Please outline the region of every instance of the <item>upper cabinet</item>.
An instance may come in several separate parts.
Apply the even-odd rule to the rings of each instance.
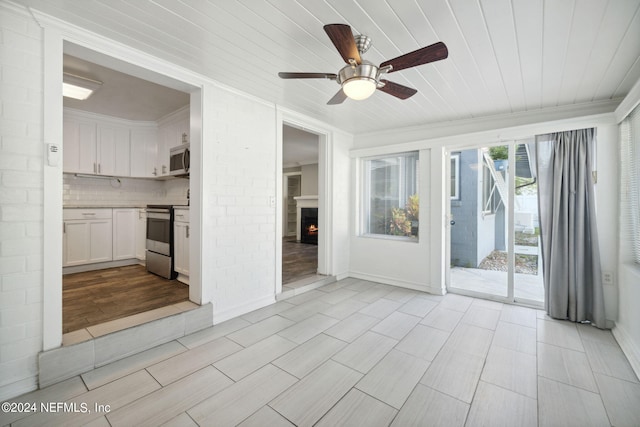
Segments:
[[[64,121],[63,130],[64,149],[63,150],[63,166],[64,172],[81,173],[93,174],[98,172],[96,163],[97,155],[97,123],[74,118],[65,117]]]
[[[154,178],[158,176],[157,160],[158,142],[158,131],[156,127],[147,126],[149,127],[131,128],[131,176],[142,178]]]
[[[64,112],[63,145],[63,172],[68,173],[77,173],[123,177],[150,178],[169,177],[169,157],[171,148],[189,142],[190,122],[189,107],[186,106],[162,118],[157,122],[138,122],[94,114],[65,108]]]
[[[174,147],[185,143],[189,143],[190,125],[189,106],[185,106],[159,120],[159,140],[157,161],[158,173],[158,177],[166,176],[170,176],[169,163],[170,149]]]
[[[97,173],[103,175],[121,176],[125,177],[131,175],[130,166],[130,128],[122,127],[112,125],[98,124],[98,139],[97,150],[98,154],[97,159]]]
[[[130,176],[130,129],[125,126],[102,122],[88,118],[71,115],[65,115],[63,130],[64,145],[63,168],[64,172],[119,176]]]

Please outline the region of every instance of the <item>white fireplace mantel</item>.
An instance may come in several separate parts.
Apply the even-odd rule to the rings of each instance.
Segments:
[[[301,240],[301,208],[318,208],[318,195],[306,195],[304,196],[298,196],[293,198],[296,200],[296,208],[297,212],[296,219],[296,240],[299,241]]]

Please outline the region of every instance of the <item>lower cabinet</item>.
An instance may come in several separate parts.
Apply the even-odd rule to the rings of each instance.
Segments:
[[[174,214],[174,269],[178,275],[177,280],[187,284],[189,283],[188,279],[189,273],[189,232],[189,210],[176,208]]]
[[[119,260],[136,258],[136,236],[137,214],[137,209],[129,208],[124,209],[112,209],[113,221],[113,260]]]
[[[146,222],[147,224],[146,215],[146,209],[137,209],[136,230],[136,238],[135,257],[139,260],[146,260]]]
[[[63,211],[63,267],[68,267],[86,264],[135,259],[145,260],[146,226],[146,217],[144,209],[130,208],[101,208],[91,209],[67,208]]]
[[[113,259],[112,246],[112,209],[63,209],[63,267],[94,263],[110,261]]]

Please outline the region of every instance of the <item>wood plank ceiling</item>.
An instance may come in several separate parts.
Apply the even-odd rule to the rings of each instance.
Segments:
[[[349,132],[357,133],[527,111],[598,101],[622,99],[640,77],[640,0],[214,0],[17,0],[23,4],[193,70],[232,87],[330,123]],[[371,36],[374,45],[363,57],[376,64],[438,41],[444,41],[449,49],[449,59],[388,75],[390,80],[418,89],[419,93],[404,102],[379,91],[365,101],[349,101],[337,106],[325,105],[340,87],[331,80],[281,80],[277,76],[278,71],[308,71],[336,73],[344,64],[321,26],[328,23],[348,23],[354,32]]]

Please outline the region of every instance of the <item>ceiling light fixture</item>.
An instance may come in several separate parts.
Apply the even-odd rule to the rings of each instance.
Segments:
[[[363,100],[371,96],[376,90],[378,83],[378,67],[370,63],[364,61],[359,65],[349,65],[340,70],[338,77],[338,81],[342,86],[345,95],[354,100]]]
[[[65,72],[63,75],[63,96],[81,100],[85,100],[90,97],[92,93],[102,85],[102,82],[82,77]]]

